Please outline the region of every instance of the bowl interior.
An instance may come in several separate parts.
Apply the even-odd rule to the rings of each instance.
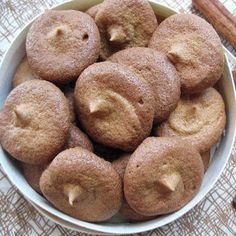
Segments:
[[[115,217],[110,221],[99,223],[90,223],[78,220],[63,213],[55,208],[44,198],[29,186],[21,172],[18,163],[1,148],[0,149],[0,157],[1,165],[11,181],[29,200],[38,206],[43,210],[71,224],[88,229],[99,232],[115,234],[123,234],[136,233],[145,231],[160,227],[175,220],[180,217],[196,205],[210,190],[218,179],[224,168],[230,155],[232,148],[234,139],[236,122],[236,105],[234,85],[231,72],[229,68],[227,59],[226,57],[225,64],[224,73],[222,78],[219,82],[219,87],[225,102],[226,107],[227,121],[225,132],[215,152],[210,166],[206,173],[201,187],[197,195],[186,205],[181,209],[171,214],[165,215],[149,221],[138,223],[127,223],[119,217]],[[31,23],[27,25],[15,39],[4,57],[0,70],[0,107],[4,105],[5,100],[11,89],[11,81],[15,70],[24,56],[25,54],[25,38]],[[59,10],[72,9],[85,10],[92,6],[101,2],[101,0],[75,0],[61,4],[54,8]],[[166,17],[176,13],[174,10],[165,6],[150,0],[150,2],[155,12],[159,15]]]

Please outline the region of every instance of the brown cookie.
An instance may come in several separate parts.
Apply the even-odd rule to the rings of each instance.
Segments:
[[[72,124],[71,123],[69,130],[68,138],[67,140],[66,149],[69,148],[78,147],[78,146],[93,152],[93,146],[87,135],[80,130],[79,128]],[[23,163],[21,163],[21,164],[23,171],[24,176],[33,189],[38,192],[41,193],[41,191],[39,185],[39,181],[42,174],[48,165],[49,164],[39,165],[35,165]]]
[[[39,181],[42,174],[45,169],[47,168],[48,164],[40,165],[35,165],[23,163],[21,163],[21,168],[22,166],[24,176],[27,181],[32,188],[39,193],[42,194],[41,189],[40,191]]]
[[[99,4],[95,5],[90,8],[85,12],[92,17],[94,20],[96,16],[96,15],[100,8],[101,8],[102,4]]]
[[[147,221],[155,218],[157,216],[145,216],[140,214],[133,210],[127,202],[126,199],[122,204],[121,208],[119,212],[124,218],[130,222],[138,222]]]
[[[126,153],[122,155],[117,159],[112,162],[112,165],[113,167],[120,176],[122,179],[123,180],[124,175],[126,167],[130,158],[131,154],[127,153]]]
[[[108,62],[100,62],[92,65],[85,69],[77,81],[75,89],[75,98],[77,113],[81,124],[92,139],[99,143],[115,148],[121,149],[125,151],[133,151],[150,133],[152,126],[154,114],[154,99],[151,91],[148,85],[137,77],[128,67],[116,63]]]
[[[63,89],[63,91],[68,102],[70,115],[70,119],[71,123],[75,123],[76,121],[75,105],[74,96],[74,88],[73,88],[69,86],[65,86],[67,87]]]
[[[140,214],[136,212],[132,209],[124,198],[122,205],[119,212],[123,216],[128,220],[131,221],[144,221],[149,220],[153,218],[152,216],[145,216]],[[131,154],[125,153],[127,154],[124,154],[119,158],[111,163],[113,167],[120,176],[123,182],[123,180],[124,176],[126,167],[130,158]]]
[[[127,202],[133,209],[141,214],[149,216],[155,215],[166,214],[178,210],[190,201],[195,195],[199,189],[203,178],[204,168],[199,152],[192,146],[188,142],[173,138],[147,138],[135,151],[131,156],[125,171],[124,180],[124,191]]]
[[[186,96],[181,98],[175,111],[173,111],[167,121],[163,123],[158,127],[154,131],[155,135],[159,136],[178,137],[191,143],[195,147],[202,153],[208,151],[218,140],[222,134],[225,127],[226,121],[225,107],[224,102],[219,92],[213,88],[208,88],[200,94],[196,95]]]
[[[85,68],[96,61],[99,55],[100,47],[100,38],[98,29],[92,18],[87,14],[79,11],[71,10],[60,11],[50,10],[41,15],[32,25],[27,35],[26,42],[26,49],[29,63],[34,72],[43,79],[58,83],[66,83],[77,78]]]
[[[153,35],[148,46],[165,53],[175,66],[181,79],[181,88],[183,93],[198,93],[209,87],[213,86],[220,78],[223,72],[224,62],[224,54],[220,39],[213,27],[203,19],[201,17],[191,14],[177,14],[169,17],[161,23]]]
[[[69,112],[67,100],[59,88],[49,82],[41,80],[30,80],[20,85],[13,89],[6,99],[5,104],[0,113],[0,138],[1,144],[5,150],[11,154],[15,158],[23,162],[40,165],[48,162],[54,158],[64,145],[66,140],[69,128]]]
[[[208,168],[210,161],[211,155],[210,154],[210,150],[207,151],[203,153],[201,153],[201,157],[204,165],[204,172],[206,172]]]
[[[88,136],[77,127],[73,124],[71,124],[69,130],[68,139],[67,141],[66,148],[71,148],[78,147],[78,146],[88,150],[92,152],[93,152],[93,145]]]
[[[39,77],[35,75],[31,68],[30,68],[27,57],[25,56],[20,63],[15,72],[12,82],[12,87],[14,88],[19,85],[26,81],[35,79],[39,79]]]
[[[120,51],[112,55],[109,59],[113,62],[119,63],[130,67],[138,76],[149,84],[153,92],[155,100],[155,110],[154,121],[155,123],[160,122],[168,118],[169,115],[176,107],[180,97],[180,81],[176,69],[164,54],[155,50],[147,48],[135,47],[137,48],[131,48]]]
[[[105,0],[96,15],[95,20],[100,32],[101,38],[101,49],[100,56],[103,60],[107,58],[114,53],[118,51],[126,48],[135,47],[143,47],[147,46],[150,39],[158,24],[154,13],[148,1],[144,0]]]
[[[78,218],[82,220],[95,222],[107,220],[117,213],[120,207],[122,198],[122,185],[120,177],[112,167],[110,163],[100,158],[94,154],[80,147],[70,149],[66,150],[57,155],[56,157],[42,175],[40,181],[40,187],[44,195],[55,207],[71,216]]]

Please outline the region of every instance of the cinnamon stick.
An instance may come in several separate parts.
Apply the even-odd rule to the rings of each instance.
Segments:
[[[235,49],[236,49],[236,17],[231,14],[224,6],[219,0],[192,0],[192,4],[203,14],[216,29],[218,32],[222,33],[225,38],[230,42]]]

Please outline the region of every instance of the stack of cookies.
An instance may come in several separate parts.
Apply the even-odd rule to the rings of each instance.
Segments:
[[[26,179],[31,186],[57,208],[69,215],[85,221],[95,222],[106,221],[119,212],[129,221],[143,221],[176,211],[188,203],[197,193],[210,160],[210,148],[217,143],[225,128],[226,120],[224,101],[219,92],[213,87],[222,76],[224,63],[224,56],[220,39],[213,27],[200,17],[190,14],[175,14],[160,23],[147,0],[104,0],[104,2],[89,9],[86,13],[74,10],[57,11],[53,10],[47,11],[34,22],[29,30],[26,40],[26,56],[17,68],[12,83],[13,87],[0,113],[0,141],[2,146],[11,156],[19,161]]]

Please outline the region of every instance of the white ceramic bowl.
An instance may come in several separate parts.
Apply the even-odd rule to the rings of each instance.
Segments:
[[[17,162],[12,158],[0,147],[0,155],[1,165],[11,181],[20,191],[23,195],[36,205],[39,210],[52,219],[66,226],[70,225],[73,229],[94,233],[126,234],[142,232],[163,226],[177,219],[194,207],[198,203],[199,203],[210,190],[219,178],[227,162],[231,152],[235,135],[236,119],[236,100],[233,80],[231,72],[229,68],[227,58],[226,58],[223,78],[220,80],[219,85],[220,89],[225,101],[227,117],[227,122],[224,136],[223,136],[215,153],[210,166],[205,175],[201,188],[195,197],[186,205],[181,209],[171,214],[165,215],[149,221],[138,223],[128,223],[120,221],[116,219],[112,221],[101,223],[90,223],[78,220],[63,213],[55,208],[44,198],[36,192],[29,186],[21,172]],[[11,89],[11,81],[15,70],[25,54],[25,38],[31,23],[26,26],[14,40],[4,57],[0,69],[0,107],[2,107],[7,96]],[[75,0],[61,4],[54,8],[59,10],[72,9],[86,10],[93,5],[100,3],[100,0]],[[157,3],[154,1],[150,1],[153,8],[156,13],[162,16],[167,17],[176,12],[172,9]]]

